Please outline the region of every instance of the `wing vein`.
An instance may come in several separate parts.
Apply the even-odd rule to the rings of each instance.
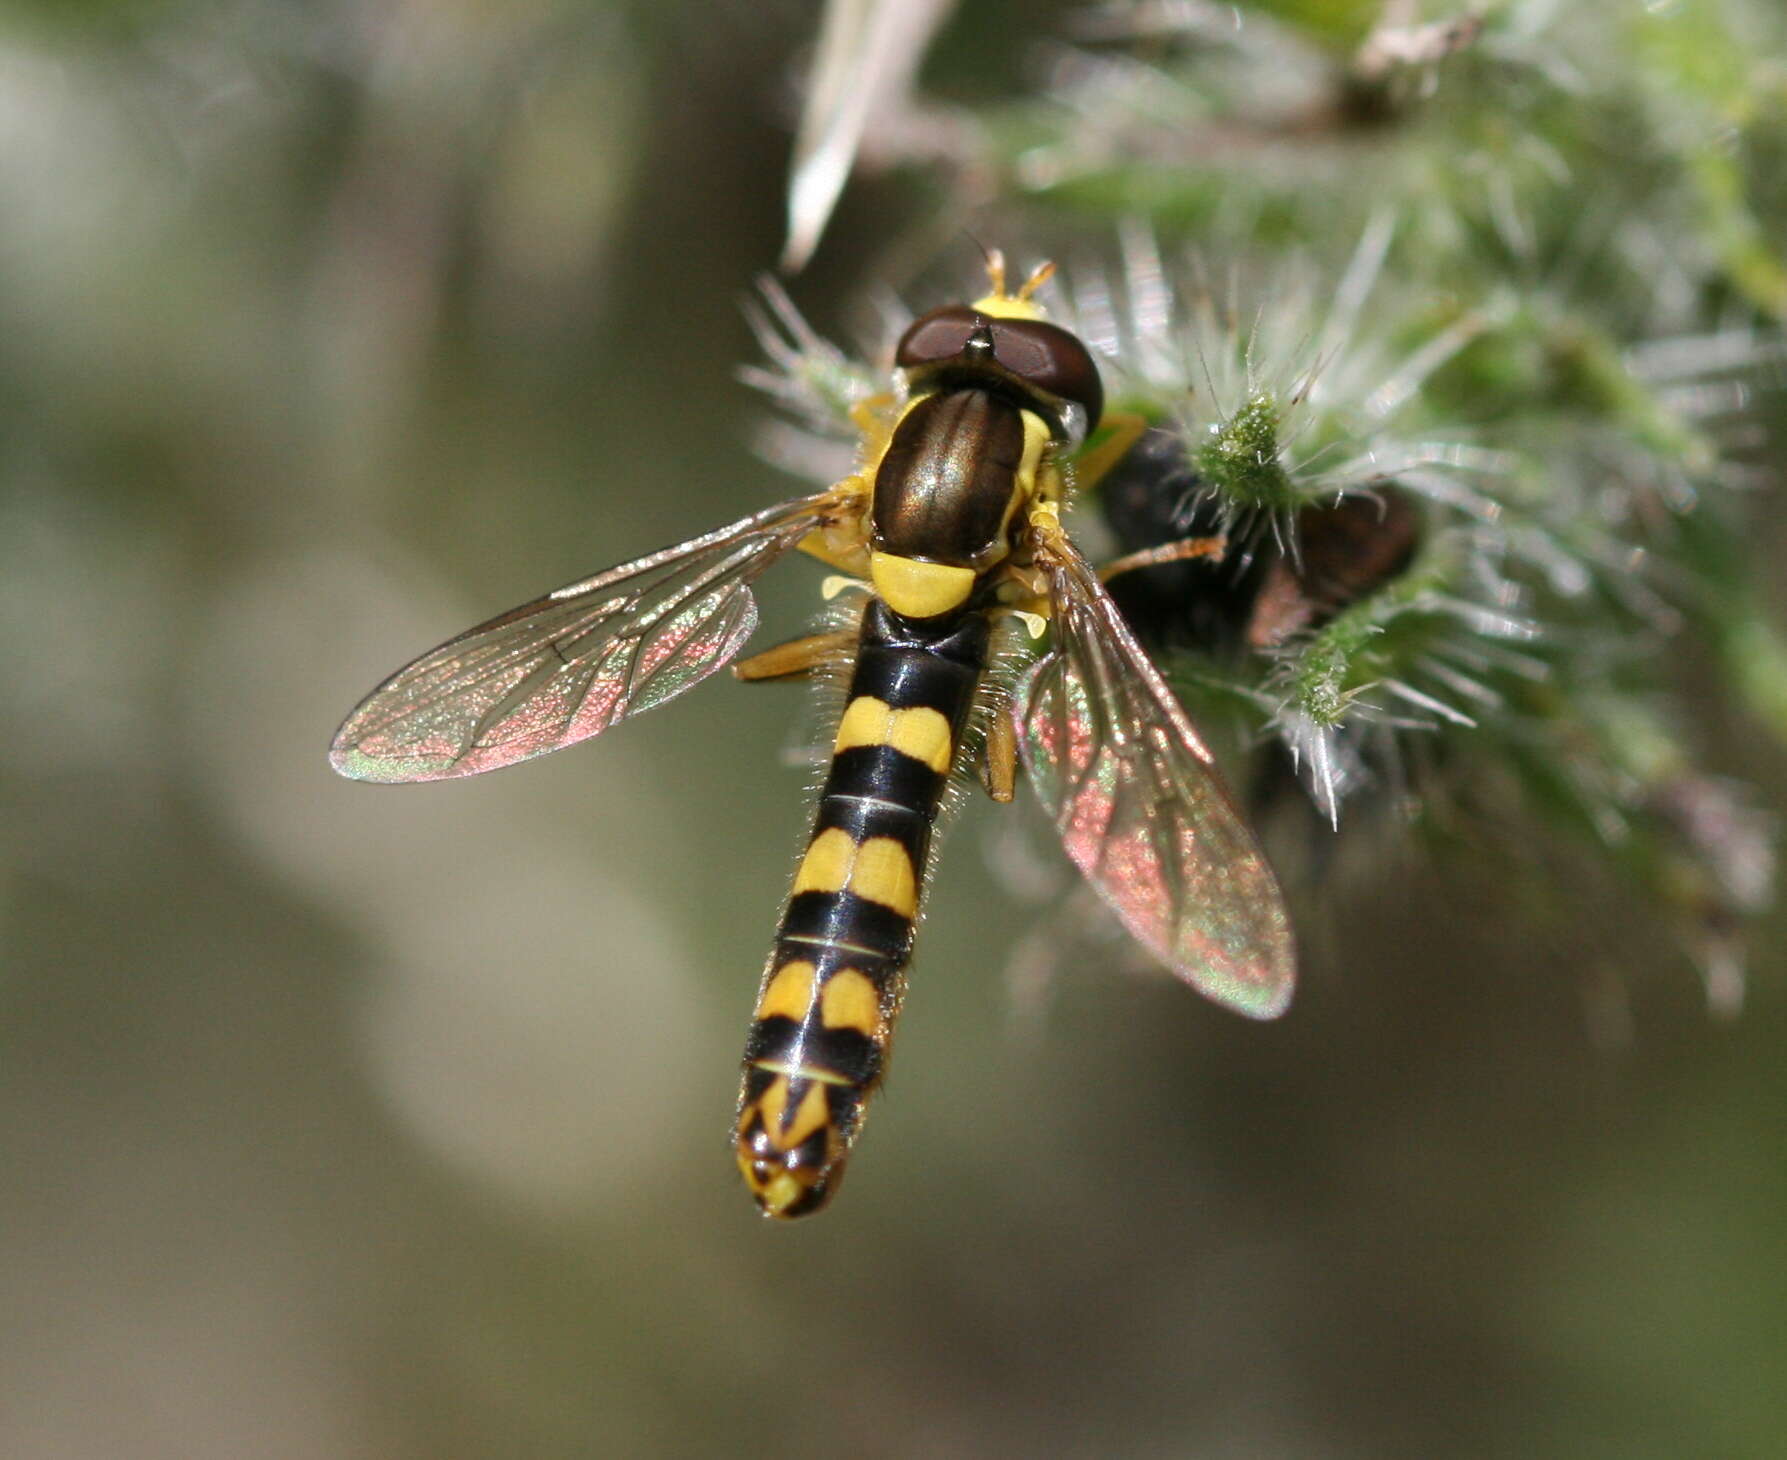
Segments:
[[[1175,973],[1209,996],[1244,1013],[1266,1018],[1283,1010],[1294,981],[1294,955],[1281,893],[1183,709],[1131,634],[1091,568],[1058,529],[1033,534],[1034,559],[1046,574],[1055,642],[1027,671],[1016,698],[1020,747],[1031,776],[1075,864],[1135,937]]]
[[[846,497],[838,489],[762,511],[736,523],[570,585],[458,635],[393,675],[347,717],[330,752],[337,770],[356,778],[393,781],[434,779],[488,771],[586,739],[620,720],[664,702],[718,670],[738,652],[757,621],[751,585],[762,571],[843,506]]]

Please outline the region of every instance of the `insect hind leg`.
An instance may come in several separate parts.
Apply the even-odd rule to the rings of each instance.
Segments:
[[[732,665],[732,672],[737,679],[748,682],[805,679],[816,673],[839,668],[848,663],[856,643],[856,632],[852,629],[829,631],[798,637],[737,661]]]

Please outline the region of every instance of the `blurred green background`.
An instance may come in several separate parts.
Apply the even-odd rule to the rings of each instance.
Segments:
[[[45,1457],[989,1456],[1770,1456],[1787,1453],[1787,1033],[1776,920],[1759,938],[1748,1012],[1715,1026],[1685,960],[1598,888],[1582,888],[1568,928],[1523,926],[1504,888],[1387,852],[1374,879],[1300,897],[1308,982],[1287,1020],[1250,1026],[1157,976],[1073,965],[1040,997],[1006,972],[1038,913],[997,872],[1014,846],[1045,847],[1041,818],[972,803],[949,839],[890,1083],[834,1210],[792,1228],[760,1223],[733,1174],[726,1140],[745,1019],[801,828],[800,694],[717,683],[594,746],[494,778],[396,791],[335,780],[322,753],[339,715],[397,663],[494,610],[791,494],[749,446],[767,410],[733,375],[754,353],[738,302],[777,253],[796,68],[816,19],[808,4],[15,1],[0,24],[0,770],[0,1456]],[[841,331],[900,210],[900,183],[857,187],[797,297],[823,329]],[[938,62],[957,85],[1004,38],[1055,10],[976,5],[941,39]],[[1712,711],[1709,763],[1779,793],[1779,756]],[[813,607],[820,569],[794,564],[766,584],[766,625],[792,634]]]

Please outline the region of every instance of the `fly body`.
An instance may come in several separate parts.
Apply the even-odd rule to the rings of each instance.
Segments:
[[[865,581],[854,633],[812,635],[737,663],[741,679],[797,677],[849,655],[849,684],[809,836],[760,986],[735,1127],[736,1160],[761,1210],[794,1218],[819,1208],[833,1192],[885,1063],[929,866],[933,827],[952,777],[975,771],[997,801],[1010,799],[1020,763],[1055,822],[1068,855],[1138,940],[1178,975],[1216,1000],[1258,1018],[1282,1011],[1294,980],[1290,932],[1277,884],[1188,720],[1060,522],[1072,485],[1071,458],[1099,423],[1104,399],[1096,364],[1076,336],[1044,319],[1034,295],[1047,266],[1009,293],[996,255],[987,297],[924,314],[901,337],[895,362],[902,407],[890,426],[867,422],[860,469],[832,487],[558,591],[457,637],[395,674],[347,718],[331,752],[339,772],[370,781],[430,780],[492,769],[582,740],[691,686],[734,659],[757,622],[750,585],[768,564],[796,546]]]

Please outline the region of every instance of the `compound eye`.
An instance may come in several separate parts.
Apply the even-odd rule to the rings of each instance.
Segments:
[[[1101,378],[1088,350],[1078,338],[1064,328],[1038,320],[996,319],[992,321],[995,360],[1011,374],[1051,396],[1079,405],[1086,413],[1086,431],[1096,427],[1102,410],[1103,394]]]
[[[955,359],[963,354],[971,337],[986,321],[967,305],[951,305],[929,312],[916,320],[901,337],[896,352],[896,365],[901,368],[913,368]]]

